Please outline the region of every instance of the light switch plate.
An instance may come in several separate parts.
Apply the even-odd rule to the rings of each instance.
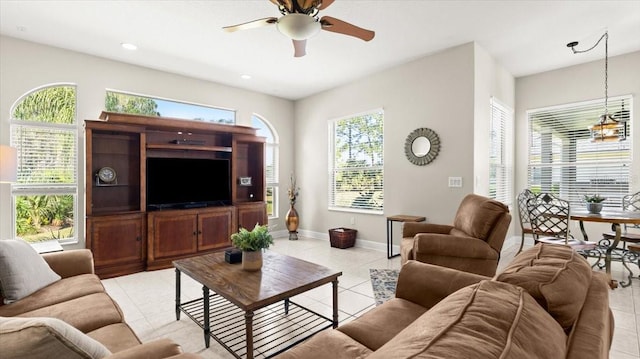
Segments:
[[[462,177],[448,177],[448,186],[451,187],[462,187]]]

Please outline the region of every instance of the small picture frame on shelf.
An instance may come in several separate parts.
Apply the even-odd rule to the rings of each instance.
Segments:
[[[252,177],[239,177],[239,185],[242,186],[251,186],[252,184]]]

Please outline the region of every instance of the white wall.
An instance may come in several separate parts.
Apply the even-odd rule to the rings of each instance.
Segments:
[[[486,52],[473,43],[468,43],[373,75],[353,83],[295,102],[295,127],[296,170],[301,188],[297,209],[300,215],[301,228],[324,234],[330,228],[342,226],[358,229],[358,238],[381,243],[386,241],[386,216],[401,214],[426,216],[428,221],[436,223],[451,223],[461,200],[465,195],[474,191],[474,144],[478,139],[475,121],[481,112],[481,126],[488,126],[489,95],[500,95],[507,104],[513,104],[513,78],[496,64]],[[374,215],[328,211],[328,124],[330,120],[382,107],[384,110],[385,121],[384,136],[384,215]],[[414,166],[406,158],[404,152],[405,139],[414,129],[427,126],[437,133],[442,143],[439,156],[427,166]],[[448,176],[463,177],[463,188],[448,188]],[[488,169],[488,148],[480,158]],[[481,149],[487,148],[487,136],[483,136]],[[476,51],[482,55],[476,68]],[[477,110],[474,104],[480,100],[482,104]],[[353,216],[355,224],[349,222]]]
[[[516,193],[527,187],[528,140],[527,135],[527,110],[595,99],[600,99],[604,97],[604,59],[597,61],[524,77],[516,79],[516,107],[515,111],[516,123],[516,185]],[[640,92],[640,51],[628,54],[609,58],[609,68],[608,91],[610,97],[630,94],[634,96],[633,103],[633,111],[637,120],[640,110],[640,102],[637,97]],[[636,125],[636,121],[632,118],[631,123],[632,140],[634,144],[632,184],[632,192],[640,190],[640,128]],[[587,229],[590,239],[599,239],[599,232],[608,230],[607,226],[588,223]]]
[[[250,125],[252,113],[257,113],[269,121],[278,131],[281,145],[280,152],[280,182],[286,187],[289,174],[293,167],[293,132],[294,128],[293,105],[292,101],[210,82],[104,59],[2,36],[0,40],[1,53],[0,61],[0,143],[9,144],[9,121],[11,107],[16,100],[34,88],[53,83],[68,82],[77,84],[77,114],[81,136],[83,119],[96,119],[104,108],[105,89],[108,88],[233,109],[237,110],[237,124]],[[0,239],[13,237],[11,221],[11,211],[9,186],[3,184],[0,190]],[[84,190],[81,186],[79,210],[78,216],[80,227],[77,232],[81,240],[78,247],[84,247]],[[284,195],[280,204],[280,222],[288,208],[288,201]],[[82,185],[84,181],[84,156],[80,160],[78,178]],[[80,137],[80,145],[84,147],[84,137]]]

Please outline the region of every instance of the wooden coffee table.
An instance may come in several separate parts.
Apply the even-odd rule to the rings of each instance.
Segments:
[[[330,327],[336,328],[338,324],[338,278],[342,273],[329,268],[292,257],[268,251],[263,254],[263,266],[260,271],[250,272],[242,270],[241,265],[225,263],[223,252],[172,261],[176,271],[176,291],[175,308],[177,321],[181,311],[203,328],[205,344],[208,348],[212,337],[237,358],[271,357],[321,331]],[[292,302],[289,298],[327,283],[332,283],[333,295],[333,318],[328,318]],[[203,285],[203,297],[181,304],[181,272]]]

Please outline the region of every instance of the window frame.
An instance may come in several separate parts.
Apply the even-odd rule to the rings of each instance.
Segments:
[[[384,212],[384,108],[378,108],[359,113],[340,117],[328,121],[328,132],[329,136],[328,145],[328,210],[335,211],[382,215]],[[369,115],[377,115],[381,116],[380,145],[380,149],[378,154],[379,164],[373,165],[354,167],[336,167],[336,162],[337,142],[336,138],[337,122],[344,121],[354,120],[360,117],[368,116]],[[336,202],[336,177],[337,172],[362,171],[379,171],[381,182],[379,188],[374,188],[375,191],[380,193],[379,201],[381,202],[377,209],[372,206],[366,207],[361,207],[353,206],[354,200],[349,206],[341,205]]]
[[[271,213],[267,210],[268,219],[275,219],[279,218],[279,166],[279,137],[277,132],[270,122],[260,115],[254,113],[251,118],[252,126],[259,129],[257,135],[260,136],[260,129],[269,132],[270,136],[266,136],[267,140],[265,146],[265,202],[268,206],[269,202],[267,193],[271,188],[272,194],[272,208]],[[273,171],[271,179],[268,173],[268,162],[269,154],[270,152],[273,159]],[[263,126],[259,127],[256,127],[256,121],[261,122]]]
[[[75,148],[75,156],[72,167],[74,178],[72,183],[11,183],[12,227],[11,231],[15,237],[18,237],[18,212],[16,208],[18,197],[40,195],[53,196],[70,195],[73,199],[73,236],[64,238],[56,238],[52,232],[52,238],[63,244],[74,244],[79,242],[79,230],[82,223],[79,218],[80,190],[80,164],[81,158],[80,131],[77,112],[78,105],[77,101],[78,95],[76,83],[52,83],[33,88],[22,95],[10,106],[9,132],[10,142],[13,147],[17,148],[19,153],[21,147],[15,142],[19,140],[14,137],[15,129],[21,127],[56,130],[69,132],[73,137],[72,142]],[[67,124],[18,119],[14,117],[15,110],[30,96],[40,91],[57,87],[73,87],[74,94],[73,123]],[[20,177],[21,156],[18,155],[18,182]]]
[[[514,110],[494,97],[490,97],[490,117],[489,136],[490,140],[489,147],[489,197],[497,200],[508,206],[513,205],[514,159]],[[500,131],[498,133],[499,140],[496,144],[496,130]],[[491,190],[492,182],[495,182],[495,191]],[[498,121],[497,125],[494,121]]]
[[[633,120],[633,95],[623,95],[608,99],[608,108],[610,113],[614,114],[619,111],[627,110],[629,117],[626,140],[617,142],[600,141],[594,142],[590,140],[588,126],[595,124],[604,110],[605,98],[576,102],[541,108],[527,110],[527,134],[528,138],[527,163],[527,187],[534,192],[549,192],[569,201],[575,208],[584,208],[584,194],[592,195],[599,194],[607,198],[603,204],[606,209],[621,209],[621,198],[630,192],[632,187],[633,141],[631,121]],[[534,131],[534,126],[548,125],[547,132]],[[580,133],[573,136],[561,137],[562,131]],[[575,121],[574,129],[569,121]],[[558,124],[563,125],[561,129]]]

